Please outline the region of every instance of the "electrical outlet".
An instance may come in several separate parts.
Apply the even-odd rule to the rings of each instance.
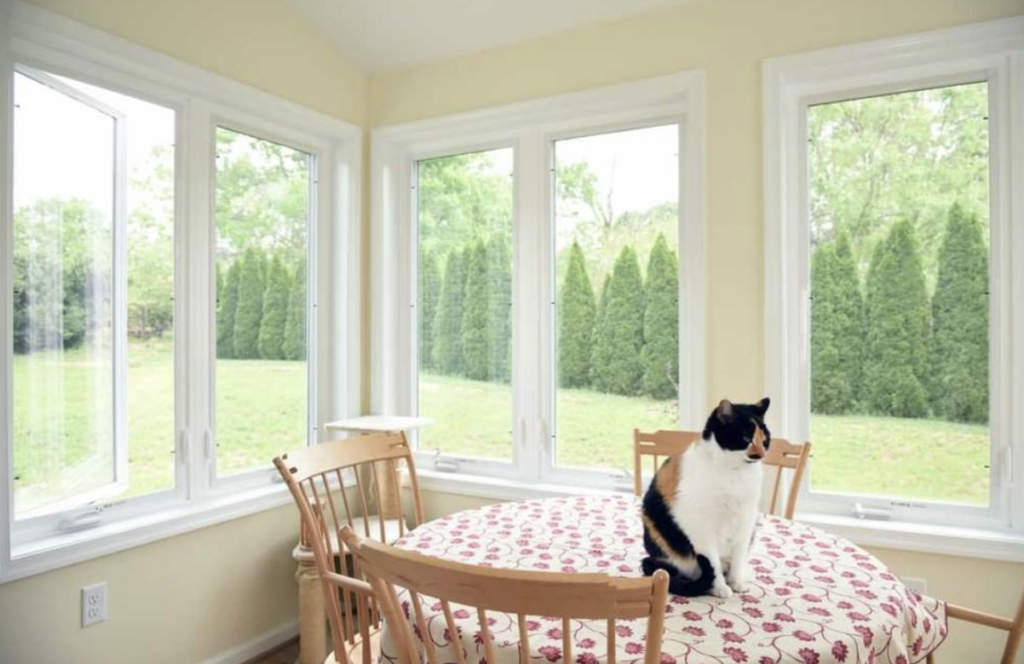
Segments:
[[[87,627],[106,620],[107,616],[107,609],[106,594],[107,586],[106,582],[102,582],[81,588],[81,619],[82,627]]]
[[[908,588],[915,591],[920,594],[927,594],[927,580],[923,578],[909,577],[901,577],[902,583]]]

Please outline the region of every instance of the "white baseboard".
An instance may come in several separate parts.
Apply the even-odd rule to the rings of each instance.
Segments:
[[[262,654],[271,651],[276,647],[298,635],[298,620],[292,620],[268,631],[255,638],[200,662],[199,664],[242,664]]]

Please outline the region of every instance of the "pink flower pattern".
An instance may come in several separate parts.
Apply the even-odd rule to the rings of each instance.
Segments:
[[[945,604],[907,589],[877,559],[845,540],[812,527],[765,516],[758,524],[751,556],[753,576],[748,592],[723,600],[708,596],[692,598],[670,596],[660,664],[701,664],[705,662],[775,664],[780,661],[808,664],[905,664],[919,661],[939,647],[947,635]],[[397,544],[402,548],[445,559],[511,569],[600,572],[627,577],[640,576],[640,560],[644,555],[638,502],[629,495],[587,496],[496,504],[438,519],[412,531]],[[533,664],[601,664],[607,661],[606,621],[571,620],[569,636],[574,644],[572,662],[565,662],[561,620],[547,616],[529,616],[526,621]],[[421,596],[429,636],[442,662],[456,661],[454,647],[462,648],[469,663],[484,659],[484,647],[475,609],[452,606],[459,634],[450,635],[438,601]],[[520,658],[516,617],[488,611],[488,622],[499,664],[516,664]],[[633,664],[644,661],[645,621],[619,620],[616,625],[616,661]],[[381,664],[397,663],[392,641],[386,628],[382,641]],[[402,609],[410,621],[409,596],[401,591]]]

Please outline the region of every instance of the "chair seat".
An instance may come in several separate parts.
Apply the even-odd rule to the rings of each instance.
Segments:
[[[357,634],[354,644],[345,644],[347,653],[349,660],[349,664],[363,664],[363,643]],[[375,664],[380,660],[380,648],[381,630],[370,630],[369,641],[370,656],[368,661]],[[343,662],[339,662],[335,652],[331,652],[323,663],[326,664],[344,664]]]
[[[400,538],[403,532],[398,518],[385,518],[384,523],[385,543],[391,544]],[[372,515],[366,518],[369,528],[369,538],[376,541],[380,541],[380,518],[376,515]],[[298,561],[305,560],[313,561],[313,554],[311,550],[304,550],[301,545],[297,545],[293,552],[294,559]],[[362,518],[353,518],[353,529],[361,536],[366,536],[366,531]],[[331,533],[331,542],[332,550],[336,552],[340,551],[337,533]],[[404,530],[407,534],[410,530],[407,525]]]

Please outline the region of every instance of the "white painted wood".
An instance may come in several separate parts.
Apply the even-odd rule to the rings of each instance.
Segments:
[[[324,428],[329,431],[368,432],[377,432],[386,433],[404,431],[410,431],[432,425],[434,422],[431,418],[369,415],[355,418],[325,423]]]
[[[800,503],[805,510],[838,519],[848,516],[854,501],[891,510],[895,524],[927,523],[936,530],[952,526],[989,532],[996,543],[1024,535],[1024,492],[1006,480],[1009,470],[1020,475],[1022,453],[1013,461],[1006,461],[1005,446],[1024,447],[1024,421],[1017,406],[1024,396],[1018,340],[1024,337],[1024,271],[1019,267],[1024,256],[1024,234],[1020,230],[1024,216],[1024,98],[1024,74],[1019,66],[1024,48],[1024,18],[1020,17],[767,60],[763,66],[765,242],[765,388],[779,406],[768,414],[773,431],[790,438],[807,439],[809,431],[809,231],[806,172],[806,110],[809,104],[973,81],[988,81],[990,99],[991,249],[991,372],[992,506],[987,509],[913,501],[892,501],[870,497],[813,493],[804,481]],[[937,548],[959,553],[960,549],[939,537]],[[914,541],[926,535],[919,533],[908,535]]]
[[[272,651],[286,642],[298,636],[298,620],[293,620],[272,629],[250,640],[203,660],[197,664],[244,664],[253,660],[257,657]]]

